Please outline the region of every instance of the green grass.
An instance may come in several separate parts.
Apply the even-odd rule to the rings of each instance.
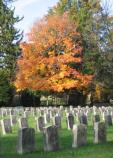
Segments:
[[[60,132],[59,130],[59,134],[60,140],[59,138],[60,144],[60,150],[56,152],[44,152],[43,149],[43,137],[41,133],[36,131],[36,152],[31,154],[18,155],[16,152],[17,131],[17,124],[14,128],[13,126],[13,133],[5,136],[1,136],[0,139],[0,158],[113,158],[113,126],[108,128],[107,131],[107,142],[103,144],[93,144],[93,128],[90,124],[90,126],[88,126],[87,134],[88,133],[87,141],[87,145],[82,147],[72,149],[72,132],[68,130],[67,131],[65,120],[64,118],[63,123],[63,128]],[[33,118],[30,118],[29,121],[30,127],[34,127],[35,129],[35,122]]]

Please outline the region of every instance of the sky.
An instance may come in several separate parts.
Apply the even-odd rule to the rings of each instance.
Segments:
[[[22,21],[20,21],[16,27],[22,31],[24,31],[24,39],[26,39],[26,33],[28,33],[33,24],[36,20],[41,18],[47,13],[48,9],[54,6],[58,1],[59,0],[16,0],[12,5],[14,8],[15,6],[15,15],[19,15],[20,17],[24,17]],[[113,14],[113,0],[102,0],[104,6],[110,8],[110,12],[112,12]],[[105,3],[109,1],[110,2],[110,6],[107,6],[107,3]]]
[[[12,7],[15,7],[15,15],[19,15],[19,17],[24,17],[22,21],[21,21],[15,26],[19,29],[24,31],[24,40],[26,37],[25,38],[27,32],[28,33],[33,24],[36,20],[41,18],[47,13],[48,9],[54,6],[58,1],[59,0],[15,0],[17,1],[13,2]]]

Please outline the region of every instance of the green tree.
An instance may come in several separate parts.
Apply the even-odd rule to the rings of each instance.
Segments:
[[[12,91],[9,92],[10,89],[12,89],[12,86],[11,81],[14,79],[16,67],[16,60],[19,55],[20,55],[19,42],[21,41],[22,37],[22,33],[20,33],[20,31],[15,28],[15,24],[20,21],[19,17],[17,16],[16,18],[14,15],[14,9],[12,9],[10,4],[13,2],[10,0],[0,0],[0,79],[0,92],[2,97],[1,97],[0,101],[0,105],[4,103],[5,104],[3,105],[8,104],[9,97],[12,96]]]
[[[5,106],[3,105],[8,106],[8,102],[10,106],[11,100],[11,99],[13,96],[13,84],[12,86],[7,78],[7,72],[0,70],[0,106]]]
[[[94,74],[95,68],[94,69],[95,63],[95,59],[96,61],[99,57],[100,56],[99,51],[99,46],[97,41],[99,41],[98,39],[97,32],[99,28],[100,30],[100,26],[98,26],[98,20],[100,20],[100,13],[102,9],[99,1],[95,1],[77,0],[59,0],[59,1],[56,8],[54,9],[53,7],[53,11],[49,12],[49,14],[64,14],[66,11],[70,16],[70,18],[74,20],[77,24],[77,31],[80,32],[81,36],[82,43],[83,47],[83,52],[84,62],[83,71],[86,73]],[[97,60],[96,63],[97,65]]]
[[[104,88],[109,87],[112,82],[113,78],[113,44],[112,46],[113,40],[113,18],[109,13],[109,7],[110,5],[108,1],[106,1],[105,5],[102,5],[100,0],[59,0],[57,7],[53,8],[49,14],[62,14],[67,13],[69,14],[71,19],[72,19],[78,24],[78,28],[77,30],[79,33],[80,31],[83,48],[83,63],[82,70],[84,73],[93,74],[94,76],[94,81],[92,82],[94,85],[99,84]]]

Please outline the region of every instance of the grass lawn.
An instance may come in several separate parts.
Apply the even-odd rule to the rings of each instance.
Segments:
[[[87,145],[79,148],[72,148],[72,132],[68,130],[67,131],[65,120],[63,122],[63,127],[61,131],[59,131],[59,135],[60,139],[59,138],[60,144],[60,150],[56,152],[44,152],[43,149],[43,138],[41,133],[36,131],[36,152],[31,154],[18,155],[16,152],[17,131],[17,125],[13,127],[13,132],[12,134],[8,134],[5,136],[0,135],[0,158],[113,158],[113,126],[108,128],[107,131],[107,142],[103,144],[93,144],[93,128],[90,124],[88,127],[87,134],[88,134],[87,141]],[[33,118],[31,118],[30,117],[29,122],[30,127],[34,127],[35,129],[35,122]]]

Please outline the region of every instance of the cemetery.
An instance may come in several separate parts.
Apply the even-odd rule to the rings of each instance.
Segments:
[[[102,106],[97,108],[96,106],[90,107],[86,106],[86,107],[77,106],[76,108],[72,106],[66,107],[61,106],[59,107],[42,107],[34,108],[32,107],[22,108],[15,107],[17,108],[0,108],[0,151],[0,155],[5,158],[14,157],[19,157],[26,158],[28,157],[33,158],[38,157],[43,158],[41,157],[47,158],[51,157],[60,158],[60,157],[71,158],[75,157],[80,158],[91,158],[95,157],[97,158],[112,157],[113,153],[113,127],[112,123],[113,117],[113,106],[106,107]]]
[[[0,0],[0,158],[113,158],[113,0]]]

